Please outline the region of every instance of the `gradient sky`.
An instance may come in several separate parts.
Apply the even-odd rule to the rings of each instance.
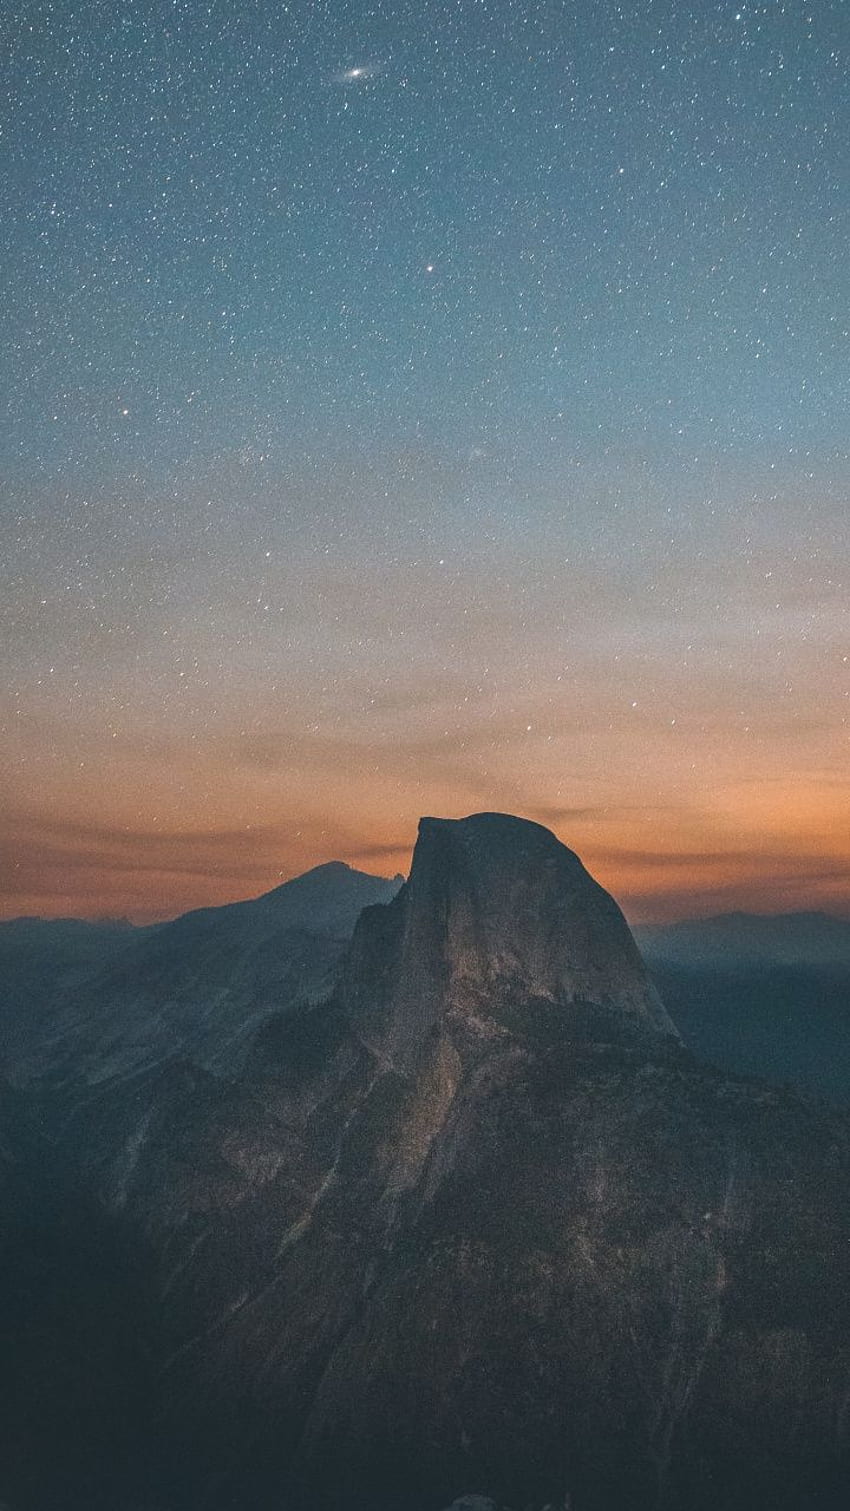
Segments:
[[[3,30],[0,585],[3,830],[0,913],[157,916],[255,893],[331,857],[386,873],[406,868],[419,814],[511,810],[550,824],[637,920],[745,908],[850,910],[848,710],[848,15],[845,3],[434,1],[42,3],[5,11]]]

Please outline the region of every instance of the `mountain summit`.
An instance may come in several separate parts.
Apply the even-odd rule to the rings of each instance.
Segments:
[[[380,1025],[384,1050],[398,1066],[414,1062],[422,1046],[444,1018],[483,1035],[537,1021],[546,1010],[564,1032],[599,1039],[677,1037],[618,906],[585,869],[578,857],[539,824],[508,815],[484,812],[457,820],[422,818],[409,880],[390,908],[364,911],[355,933],[346,980],[355,1016]],[[381,980],[377,982],[371,963],[381,958]]]

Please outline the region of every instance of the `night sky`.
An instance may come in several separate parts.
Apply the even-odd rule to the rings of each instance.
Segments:
[[[5,796],[1,912],[155,917],[259,892],[334,857],[386,874],[406,868],[419,814],[511,810],[552,826],[637,920],[751,907],[848,909],[848,221],[850,134],[845,0],[776,3],[449,0],[60,3],[7,7],[2,20],[0,554],[2,785]]]

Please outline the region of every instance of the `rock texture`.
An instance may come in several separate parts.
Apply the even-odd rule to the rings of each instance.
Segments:
[[[412,1064],[431,1034],[443,1025],[465,1023],[469,1034],[490,1036],[518,1024],[524,1013],[552,1016],[567,1033],[645,1041],[677,1033],[650,981],[618,905],[588,874],[577,857],[542,826],[504,815],[481,814],[462,820],[422,819],[409,882],[398,897],[392,921],[368,911],[358,924],[346,977],[346,1008],[353,1020],[372,1027],[383,1053],[400,1066]],[[370,965],[377,958],[380,980]]]
[[[490,813],[456,821],[423,820],[409,881],[391,901],[363,912],[332,991],[257,1017],[228,1074],[182,1050],[94,1080],[90,1047],[77,1081],[70,1061],[37,1108],[80,1179],[128,1239],[145,1281],[140,1325],[155,1374],[156,1447],[173,1506],[435,1511],[454,1502],[583,1511],[833,1511],[847,1472],[850,1441],[850,1152],[846,1125],[778,1091],[701,1067],[680,1045],[616,906],[547,830]]]

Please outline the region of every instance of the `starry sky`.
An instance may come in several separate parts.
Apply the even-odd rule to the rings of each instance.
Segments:
[[[406,869],[419,815],[511,810],[552,826],[638,921],[746,908],[850,910],[848,711],[848,16],[843,0],[735,5],[706,0],[291,0],[36,1],[6,8],[2,24],[0,550],[2,865],[0,912],[153,918],[258,892],[332,857],[385,874]]]

